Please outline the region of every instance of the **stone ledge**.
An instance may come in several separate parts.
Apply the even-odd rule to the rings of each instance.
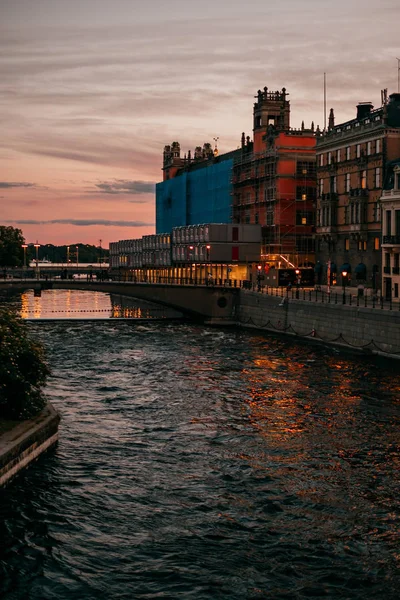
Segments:
[[[49,448],[55,445],[58,439],[58,427],[60,420],[60,416],[49,402],[44,410],[32,419],[18,423],[15,427],[3,433],[0,437],[0,487],[4,486],[21,470],[27,466]]]

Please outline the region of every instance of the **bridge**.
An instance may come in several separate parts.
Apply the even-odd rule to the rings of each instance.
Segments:
[[[91,264],[87,263],[48,263],[39,261],[38,265],[31,263],[26,267],[20,267],[8,268],[0,270],[0,275],[3,277],[34,279],[38,273],[41,277],[56,278],[62,278],[69,279],[75,276],[88,275],[94,277],[100,273],[105,274],[109,271],[109,267],[108,263]]]
[[[192,318],[200,320],[208,324],[222,324],[229,325],[235,323],[239,299],[240,288],[211,285],[188,284],[144,283],[105,281],[92,281],[85,279],[54,279],[48,280],[26,279],[9,279],[0,282],[0,291],[23,291],[27,289],[41,290],[50,289],[70,289],[103,292],[137,298],[152,302],[173,308]]]

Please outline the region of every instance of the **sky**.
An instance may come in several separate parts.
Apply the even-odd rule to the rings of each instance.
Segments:
[[[220,154],[238,147],[242,131],[251,136],[254,95],[265,86],[274,91],[286,86],[291,104],[291,127],[324,124],[323,79],[326,72],[328,109],[333,106],[337,124],[355,117],[357,102],[371,101],[377,108],[380,104],[380,90],[388,87],[388,93],[397,92],[400,4],[397,0],[279,0],[167,0],[0,0],[0,224],[21,228],[27,242],[62,244],[84,243],[108,246],[108,242],[155,233],[155,183],[162,180],[163,146],[179,140],[183,153],[217,137]]]

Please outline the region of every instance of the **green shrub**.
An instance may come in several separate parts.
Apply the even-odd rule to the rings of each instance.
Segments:
[[[33,340],[28,336],[27,327],[23,320],[10,310],[0,309],[0,418],[20,420],[28,419],[34,416],[42,410],[46,402],[42,389],[45,385],[49,370],[44,357],[44,350],[41,344]]]

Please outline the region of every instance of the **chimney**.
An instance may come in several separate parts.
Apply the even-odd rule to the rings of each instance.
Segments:
[[[366,118],[370,113],[373,108],[373,107],[372,103],[368,102],[362,102],[357,105],[357,119],[360,120]]]

